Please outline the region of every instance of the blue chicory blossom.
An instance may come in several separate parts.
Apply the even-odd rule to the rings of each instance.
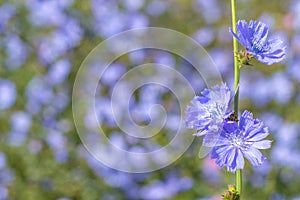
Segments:
[[[277,38],[268,40],[268,27],[264,23],[257,21],[253,21],[251,20],[249,24],[244,20],[239,20],[236,25],[237,33],[234,33],[230,27],[230,33],[247,49],[247,53],[251,55],[261,62],[268,65],[282,61],[285,56],[285,48],[282,41]]]
[[[244,157],[254,166],[261,165],[266,158],[258,149],[266,149],[271,147],[271,140],[264,140],[269,134],[268,128],[264,126],[263,122],[262,122],[257,119],[253,119],[253,115],[248,111],[244,111],[241,117],[239,122],[233,121],[228,121],[224,124],[223,129],[216,144],[211,153],[211,158],[216,160],[217,165],[222,168],[222,167],[226,166],[228,171],[234,172],[238,169],[244,169]]]
[[[191,105],[187,107],[186,112],[186,127],[192,129],[197,130],[196,136],[201,136],[205,135],[203,142],[204,146],[212,147],[220,133],[223,127],[223,122],[229,117],[232,112],[228,111],[229,106],[231,97],[230,94],[230,90],[225,83],[224,83],[219,86],[215,86],[211,89],[206,89],[201,92],[202,96],[195,96],[193,100],[191,101]]]

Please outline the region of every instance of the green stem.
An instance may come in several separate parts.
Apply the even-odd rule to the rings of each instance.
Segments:
[[[236,115],[237,116],[238,116],[238,112],[239,108],[238,109],[239,103],[239,91],[240,71],[240,66],[239,64],[237,55],[238,51],[238,44],[237,40],[233,37],[233,41],[234,59],[234,89],[235,93],[234,102],[234,111]],[[232,24],[232,29],[235,34],[236,32],[236,0],[231,0],[231,4]],[[241,197],[242,189],[242,170],[237,170],[236,173],[236,187]]]
[[[236,188],[240,196],[240,200],[241,199],[242,187],[242,170],[240,169],[236,171]]]

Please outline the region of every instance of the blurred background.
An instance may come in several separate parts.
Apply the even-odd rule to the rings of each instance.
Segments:
[[[218,199],[229,183],[235,183],[235,175],[219,169],[210,159],[198,159],[198,153],[202,139],[197,137],[184,155],[170,166],[153,172],[138,174],[132,174],[110,169],[93,158],[83,146],[75,128],[72,115],[72,89],[76,74],[83,60],[96,45],[112,35],[128,29],[152,26],[170,28],[192,37],[208,51],[228,85],[233,88],[233,64],[232,39],[227,29],[231,25],[230,12],[230,4],[228,0],[91,0],[84,1],[71,0],[12,0],[0,2],[0,181],[0,199],[21,199],[70,200],[85,199],[89,200],[150,199]],[[264,21],[270,28],[271,36],[282,38],[287,45],[287,57],[283,63],[271,66],[266,66],[255,62],[253,66],[243,68],[241,80],[241,109],[249,109],[270,128],[273,144],[272,149],[263,152],[270,158],[260,167],[252,168],[247,164],[244,173],[244,199],[300,199],[300,31],[300,0],[237,0],[238,19]],[[171,134],[176,128],[180,110],[176,106],[176,99],[170,90],[154,85],[146,85],[135,91],[135,99],[131,106],[132,115],[138,124],[147,124],[149,120],[146,111],[152,104],[157,103],[171,107],[168,116],[169,120],[162,133],[149,142],[125,137],[114,122],[109,109],[109,95],[116,81],[127,71],[134,66],[151,62],[163,64],[173,67],[189,79],[198,94],[205,86],[201,77],[194,75],[196,70],[181,58],[169,52],[151,49],[133,51],[118,58],[108,69],[101,80],[101,88],[97,92],[98,115],[110,141],[118,146],[135,151],[148,151],[168,144]],[[94,125],[87,116],[86,126]]]

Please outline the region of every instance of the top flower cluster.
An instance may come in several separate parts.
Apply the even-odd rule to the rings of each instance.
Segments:
[[[248,24],[245,20],[239,20],[236,25],[237,33],[234,33],[230,27],[230,32],[239,42],[241,44],[246,48],[246,52],[242,52],[242,56],[240,58],[244,64],[248,64],[252,57],[256,58],[259,61],[265,64],[270,65],[274,63],[277,63],[283,60],[285,56],[285,52],[286,48],[283,46],[283,42],[277,38],[272,39],[268,39],[268,34],[269,30],[267,26],[263,23],[258,21],[252,21]]]
[[[244,169],[244,157],[248,159],[251,164],[255,166],[262,164],[266,157],[262,155],[258,149],[266,149],[271,147],[271,140],[265,140],[263,139],[269,135],[268,129],[258,119],[254,119],[252,114],[248,111],[244,111],[239,120],[231,119],[232,111],[229,110],[230,98],[230,90],[225,83],[220,86],[216,86],[212,89],[206,89],[202,92],[202,96],[197,96],[192,100],[191,105],[187,107],[186,114],[186,127],[197,130],[196,136],[200,136],[204,135],[203,146],[206,147],[212,148],[211,154],[211,158],[216,160],[217,165],[221,167],[227,166],[227,171],[234,172],[238,169]]]

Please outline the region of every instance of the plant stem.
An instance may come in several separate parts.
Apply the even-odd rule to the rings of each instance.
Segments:
[[[236,171],[236,188],[240,196],[240,200],[241,199],[242,187],[242,170],[240,169]]]
[[[238,43],[236,39],[236,38],[233,37],[233,41],[234,61],[234,89],[235,93],[234,102],[234,111],[236,115],[237,116],[238,116],[238,112],[239,108],[238,109],[239,101],[239,91],[240,71],[240,66],[239,64],[237,55],[238,51]],[[232,29],[235,34],[236,32],[236,0],[231,0],[231,4],[232,24]],[[242,170],[237,170],[236,173],[236,187],[238,192],[239,192],[241,198],[242,188]]]

